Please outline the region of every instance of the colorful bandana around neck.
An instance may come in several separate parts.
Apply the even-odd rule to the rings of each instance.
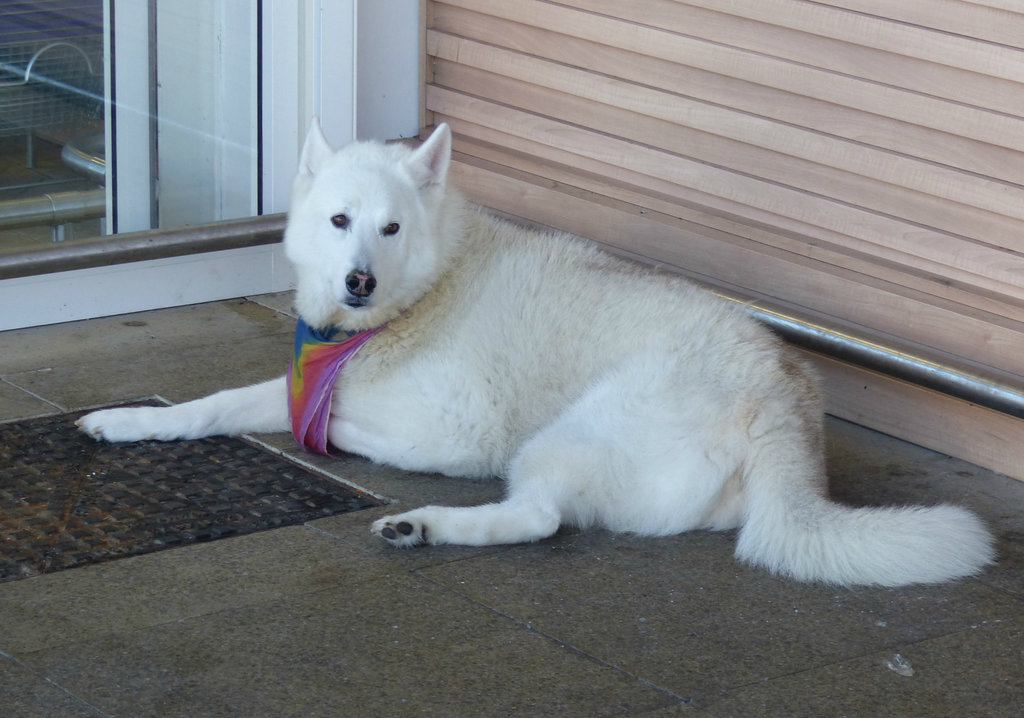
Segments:
[[[345,365],[367,340],[384,327],[378,327],[358,332],[349,332],[331,328],[325,331],[312,328],[300,317],[297,323],[294,342],[294,353],[288,378],[289,414],[293,434],[300,445],[310,450],[326,455],[330,455],[326,433],[330,412],[332,391],[335,383]]]

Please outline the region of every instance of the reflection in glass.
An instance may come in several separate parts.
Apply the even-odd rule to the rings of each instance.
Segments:
[[[186,226],[259,214],[258,97],[258,4],[247,0],[0,0],[0,253],[34,249],[111,233]]]
[[[47,242],[95,236],[103,232],[101,221],[106,209],[104,185],[103,15],[102,0],[54,1],[0,3],[0,252],[34,248]]]

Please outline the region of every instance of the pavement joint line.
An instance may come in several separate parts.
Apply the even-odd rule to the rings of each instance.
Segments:
[[[423,574],[420,569],[410,569],[410,573],[485,609],[495,615],[502,618],[571,652],[583,658],[596,664],[615,671],[683,704],[690,705],[694,700],[690,697],[681,696],[666,688],[633,673],[618,665],[611,663],[549,633],[541,630],[526,621],[501,611],[466,594],[444,583]]]
[[[106,712],[69,690],[59,683],[49,677],[27,665],[17,657],[0,650],[0,659],[8,661],[18,668],[23,670],[43,681],[81,705],[95,712],[99,718],[114,718],[114,716]]]
[[[6,384],[14,389],[57,409],[64,414],[70,410],[42,396],[11,381],[10,377],[36,373],[43,371],[50,371],[50,369],[41,369],[32,371],[7,374],[0,377],[0,383]],[[35,417],[22,417],[13,419],[13,421],[19,421],[28,418],[37,418]]]

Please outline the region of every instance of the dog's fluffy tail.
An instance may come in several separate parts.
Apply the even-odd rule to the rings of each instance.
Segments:
[[[824,471],[819,462],[807,455],[792,456],[793,443],[776,441],[773,446],[762,446],[746,475],[744,523],[739,534],[736,555],[746,561],[797,579],[847,585],[872,584],[887,586],[939,582],[974,574],[994,559],[993,539],[979,518],[968,510],[954,506],[879,508],[851,508],[830,502],[817,488],[812,477],[795,476],[792,472]],[[783,454],[788,446],[790,456]]]

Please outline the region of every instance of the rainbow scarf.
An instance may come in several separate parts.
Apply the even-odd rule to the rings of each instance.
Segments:
[[[297,323],[294,342],[294,353],[288,378],[289,412],[293,435],[302,446],[318,453],[330,456],[326,434],[330,411],[333,387],[344,366],[366,341],[384,327],[354,332],[349,332],[332,327],[325,330],[310,328],[300,316]]]

